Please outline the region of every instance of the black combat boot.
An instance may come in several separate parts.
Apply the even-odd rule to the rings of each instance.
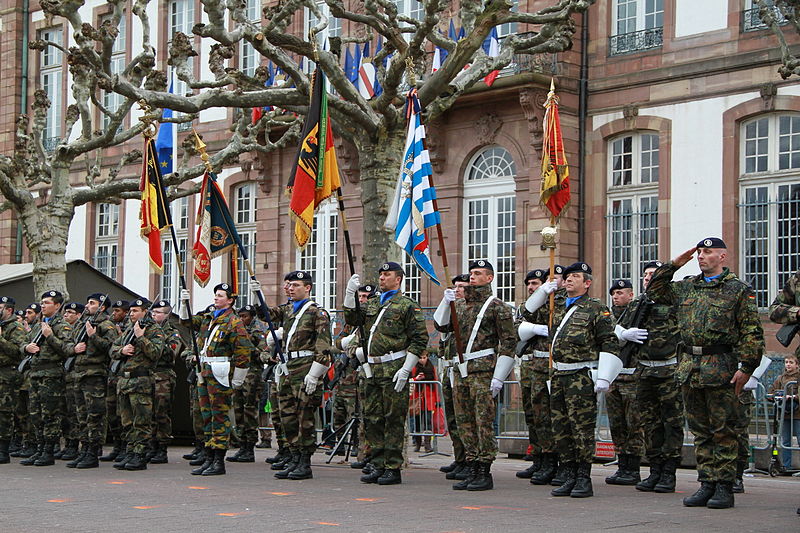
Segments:
[[[124,446],[116,458],[113,468],[120,470],[125,470],[125,465],[131,458],[132,460],[133,450],[131,445],[125,444]]]
[[[541,468],[542,462],[542,456],[539,454],[534,454],[532,464],[527,468],[523,470],[516,472],[516,477],[522,479],[530,479],[534,473],[535,473]]]
[[[227,461],[236,462],[255,462],[254,443],[250,442],[244,442],[237,452],[233,457],[226,458]]]
[[[469,469],[466,462],[462,461],[463,462],[457,462],[455,468],[446,474],[446,479],[451,480],[460,480],[466,478],[463,475],[461,478],[457,477]]]
[[[157,449],[155,454],[151,457],[150,462],[152,464],[164,464],[168,463],[167,443],[163,443],[159,442],[157,445]]]
[[[530,479],[530,483],[536,485],[548,485],[553,479],[556,474],[557,464],[557,454],[551,453],[544,453],[542,456],[542,463],[540,469],[533,474]]]
[[[611,475],[605,478],[605,483],[614,485],[621,484],[617,482],[620,477],[624,477],[624,473],[627,471],[628,465],[628,454],[620,454],[618,457],[618,467],[616,471]]]
[[[368,456],[363,459],[359,461],[358,460],[350,463],[350,467],[354,469],[360,469],[364,468],[369,462],[370,458]]]
[[[280,471],[283,470],[286,466],[292,459],[292,453],[287,446],[286,448],[283,449],[283,455],[281,459],[271,464],[270,470]],[[282,452],[279,452],[279,457]]]
[[[14,453],[22,449],[22,442],[21,437],[15,435],[10,441],[9,452],[10,457],[15,457]]]
[[[457,467],[459,463],[456,461],[454,461],[448,465],[442,466],[438,470],[443,473],[448,473],[453,471]]]
[[[632,486],[641,481],[640,470],[640,464],[641,458],[638,456],[628,454],[626,457],[626,463],[625,468],[614,484],[626,486]]]
[[[373,463],[369,462],[367,462],[362,469],[362,473],[364,474],[368,474],[372,473],[375,469],[375,467]]]
[[[732,492],[735,494],[738,493],[744,493],[745,491],[743,481],[743,474],[748,464],[740,462],[737,462],[736,478],[733,484]]]
[[[192,451],[188,453],[183,455],[182,458],[186,460],[192,460],[196,459],[198,455],[203,451],[204,445],[202,442],[198,442]]]
[[[715,493],[716,485],[714,482],[706,481],[702,481],[699,489],[692,495],[683,499],[683,505],[689,507],[700,507],[705,506]]]
[[[64,449],[61,448],[60,443],[60,439],[54,443],[53,454],[54,459],[60,459],[63,454],[64,450]]]
[[[725,509],[734,507],[733,482],[723,482],[721,481],[716,483],[716,488],[713,496],[708,501],[706,507],[713,509]]]
[[[382,486],[391,485],[401,484],[402,482],[401,472],[400,469],[385,469],[382,474],[377,480],[377,484]]]
[[[154,440],[150,440],[152,441],[148,441],[146,449],[144,455],[146,463],[150,463],[151,459],[156,453],[158,449],[158,442]]]
[[[675,492],[676,480],[676,472],[679,459],[671,458],[673,459],[667,459],[664,464],[660,479],[654,488],[654,492],[659,493],[671,493]]]
[[[295,480],[312,479],[313,475],[311,467],[311,453],[305,452],[300,454],[299,462],[296,468],[288,474],[288,479]]]
[[[53,454],[56,444],[55,442],[46,442],[43,447],[42,453],[40,455],[38,459],[34,462],[34,466],[50,466],[55,464],[55,459]]]
[[[576,498],[585,498],[593,496],[593,491],[591,479],[591,470],[592,464],[589,462],[583,462],[578,464],[574,486],[570,494],[571,497]]]
[[[99,452],[102,448],[102,444],[91,443],[85,445],[85,451],[82,455],[82,457],[76,465],[77,469],[99,468]]]
[[[223,449],[213,449],[213,460],[210,466],[202,472],[202,476],[213,476],[226,474],[225,465],[225,456],[227,450]]]
[[[0,464],[9,464],[10,462],[9,448],[10,448],[10,440],[0,440]]]
[[[275,456],[266,458],[265,462],[269,464],[274,464],[285,460],[288,452],[288,448],[279,446],[279,447]]]
[[[102,455],[97,459],[102,462],[110,462],[115,461],[121,452],[125,445],[119,440],[115,440],[113,443],[113,447],[111,451],[106,455]]]
[[[128,460],[124,466],[124,470],[129,471],[147,470],[147,462],[144,453],[133,453],[129,460]]]
[[[66,467],[71,468],[76,468],[79,462],[81,462],[87,453],[88,447],[88,443],[82,443],[81,450],[79,454],[74,458],[66,464]]]
[[[493,480],[491,472],[491,462],[478,462],[476,476],[467,487],[467,491],[484,491],[493,489]]]
[[[384,469],[373,468],[368,474],[365,474],[360,477],[360,481],[363,483],[372,484],[377,483],[378,479],[382,477],[384,473]]]
[[[566,472],[566,468],[567,468],[565,464],[560,462],[556,471],[555,475],[550,482],[550,485],[553,486],[560,487],[564,482],[566,478],[567,473]]]
[[[190,460],[189,463],[190,466],[199,466],[204,464],[211,459],[209,457],[210,450],[204,446],[194,459]]]
[[[36,453],[36,446],[28,441],[23,441],[22,446],[20,449],[10,453],[9,455],[12,457],[17,457],[28,458],[32,455]]]
[[[34,453],[21,461],[20,460],[20,465],[29,466],[33,465],[39,457],[43,450],[43,444],[39,442],[36,446]]]
[[[75,459],[80,455],[79,450],[79,440],[68,440],[66,446],[62,452],[59,457],[55,458],[66,461],[71,461]]]
[[[300,459],[300,452],[292,452],[291,459],[284,465],[284,469],[276,473],[274,477],[278,479],[287,479],[290,473],[299,465]]]
[[[210,448],[206,447],[202,451],[203,462],[196,468],[191,471],[191,475],[202,475],[204,471],[210,467],[214,460],[215,454],[214,450]],[[189,463],[193,465],[199,458],[198,459]]]
[[[466,466],[462,472],[466,474],[465,478],[452,486],[453,490],[466,490],[471,483],[478,477],[479,463],[476,461],[468,461]]]
[[[575,462],[570,462],[563,465],[563,481],[562,485],[550,491],[552,496],[570,496],[576,484],[576,480],[578,464]]]
[[[664,463],[656,460],[650,461],[650,475],[635,486],[638,491],[650,492],[654,491],[655,486],[659,483],[664,467]]]

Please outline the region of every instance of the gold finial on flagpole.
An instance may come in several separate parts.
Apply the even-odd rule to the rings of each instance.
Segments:
[[[195,148],[200,154],[201,159],[206,167],[207,171],[211,172],[212,168],[209,156],[206,151],[207,146],[202,140],[194,128],[192,128],[192,132],[195,138]]]

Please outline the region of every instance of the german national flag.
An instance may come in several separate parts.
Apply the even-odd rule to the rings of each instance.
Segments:
[[[163,255],[160,231],[168,226],[167,207],[164,188],[154,141],[148,137],[145,142],[145,152],[141,179],[139,188],[142,193],[141,199],[140,222],[140,235],[149,243],[149,254],[151,266],[158,272],[163,272]]]
[[[334,147],[332,131],[328,115],[327,98],[324,73],[317,67],[312,78],[312,96],[302,135],[302,140],[298,150],[297,160],[287,186],[287,191],[291,198],[289,207],[290,215],[295,220],[294,240],[297,247],[303,249],[311,236],[316,208],[340,187],[340,176]]]

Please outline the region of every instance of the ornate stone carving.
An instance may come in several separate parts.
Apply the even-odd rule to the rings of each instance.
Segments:
[[[429,152],[429,156],[433,170],[437,173],[442,173],[446,162],[446,147],[445,131],[441,119],[435,119],[427,124],[426,141],[426,145]]]
[[[502,126],[503,122],[493,111],[490,111],[480,117],[476,123],[476,131],[478,134],[478,138],[482,145],[493,144],[497,134]]]
[[[256,152],[254,161],[252,166],[256,169],[257,173],[256,180],[261,190],[265,195],[269,195],[271,191],[274,177],[269,174],[271,167],[269,164],[269,154],[258,152]]]
[[[519,90],[519,98],[521,107],[528,122],[528,129],[531,136],[531,144],[537,146],[541,144],[543,135],[542,124],[544,113],[544,105],[547,95],[546,91],[529,88],[524,88]]]
[[[634,122],[639,112],[639,106],[636,104],[628,104],[623,106],[623,116],[625,120],[627,129],[633,129]]]
[[[760,95],[763,101],[764,105],[764,110],[769,111],[773,110],[775,105],[774,99],[777,94],[777,88],[773,82],[768,82],[761,85],[760,91]]]

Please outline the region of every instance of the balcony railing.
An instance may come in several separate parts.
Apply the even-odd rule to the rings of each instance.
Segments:
[[[762,30],[768,27],[761,18],[759,13],[760,9],[759,7],[755,7],[742,12],[742,31],[746,32]],[[771,7],[780,26],[789,23],[783,15],[779,8],[775,7]]]
[[[629,33],[612,36],[610,38],[609,55],[613,56],[643,51],[662,47],[663,41],[663,27],[658,27]]]

